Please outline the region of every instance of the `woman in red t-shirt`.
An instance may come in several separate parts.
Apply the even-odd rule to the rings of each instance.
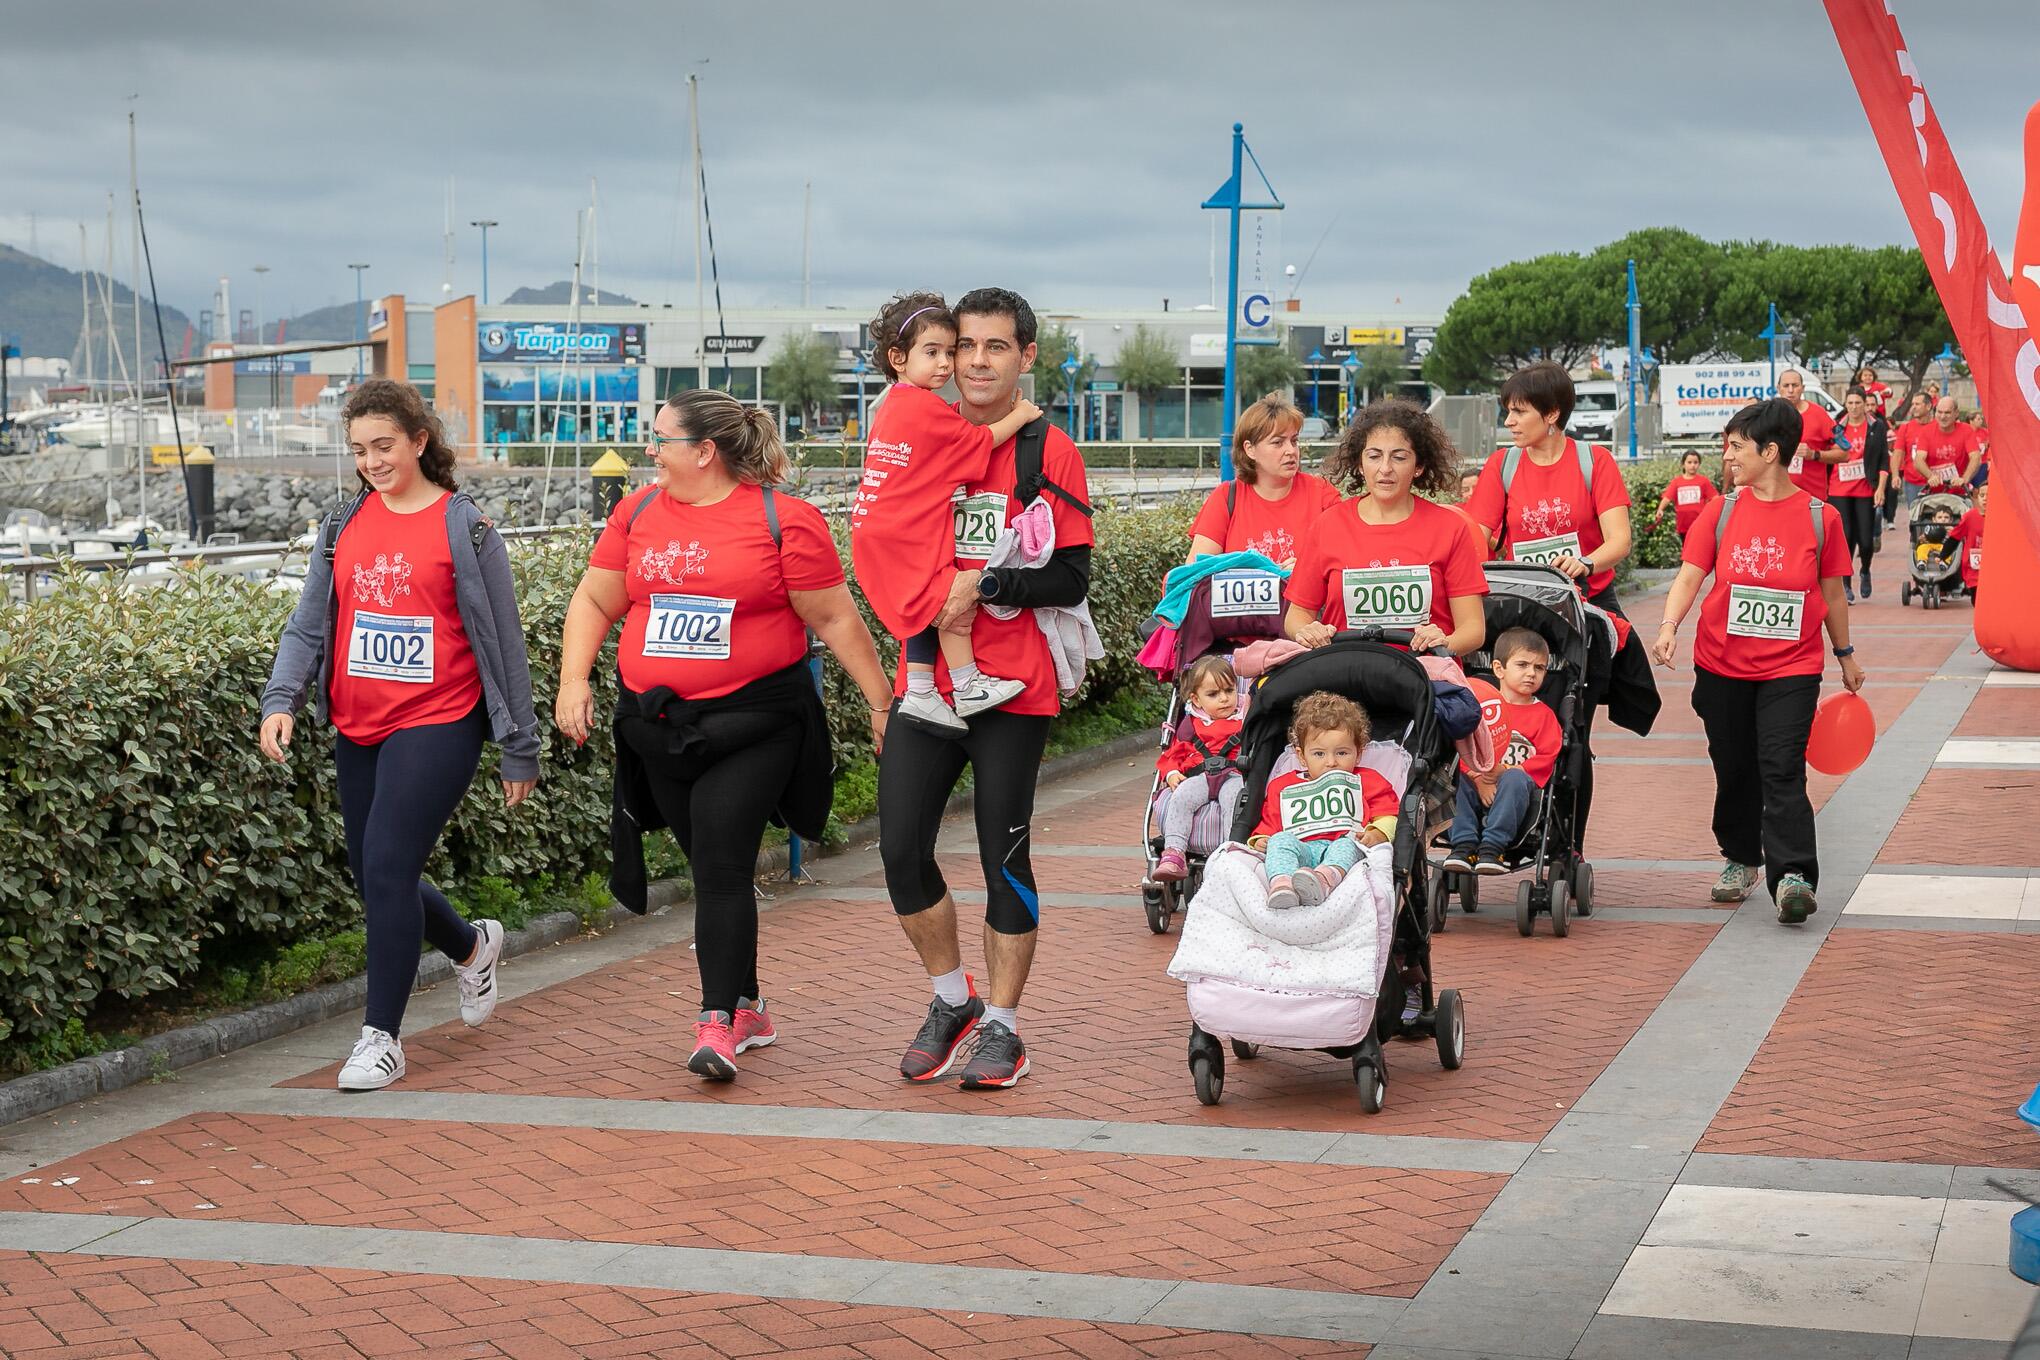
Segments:
[[[1493,453],[1466,508],[1492,541],[1512,559],[1547,563],[1579,582],[1586,599],[1610,613],[1621,614],[1613,589],[1615,567],[1631,552],[1630,494],[1610,451],[1600,446],[1583,447],[1564,433],[1575,400],[1571,376],[1558,364],[1539,361],[1511,374],[1500,389],[1514,448]]]
[[[1720,495],[1713,480],[1702,474],[1702,455],[1697,451],[1688,451],[1681,457],[1681,473],[1668,481],[1650,526],[1654,529],[1661,523],[1665,510],[1671,507],[1675,517],[1675,531],[1682,541],[1705,506]]]
[[[1852,693],[1863,687],[1864,673],[1854,655],[1843,588],[1852,563],[1839,516],[1831,505],[1817,503],[1791,482],[1788,460],[1803,438],[1799,415],[1787,399],[1770,399],[1738,410],[1728,424],[1725,457],[1738,489],[1706,510],[1685,542],[1684,561],[1671,586],[1653,653],[1658,665],[1671,668],[1679,629],[1709,573],[1715,581],[1702,604],[1694,649],[1693,705],[1705,728],[1717,785],[1712,827],[1726,862],[1712,894],[1716,902],[1740,902],[1753,889],[1761,864],[1782,923],[1799,923],[1815,910],[1818,867],[1814,814],[1806,792],[1805,753],[1824,668],[1820,637],[1823,624],[1840,661],[1843,686]]]
[[[1962,586],[1973,601],[1976,597],[1983,558],[1983,545],[1988,489],[1986,485],[1977,488],[1973,507],[1966,512],[1948,539],[1959,546]]]
[[[1488,588],[1475,535],[1460,514],[1414,494],[1419,489],[1438,496],[1456,484],[1456,457],[1445,431],[1421,408],[1403,399],[1377,399],[1350,423],[1326,468],[1335,481],[1361,484],[1364,494],[1327,510],[1307,531],[1286,591],[1285,633],[1308,648],[1326,645],[1339,630],[1373,626],[1411,630],[1414,651],[1442,647],[1459,656],[1480,646],[1486,633],[1481,598]]]
[[[1870,563],[1877,546],[1876,521],[1888,491],[1888,438],[1882,419],[1875,413],[1865,389],[1853,386],[1845,398],[1844,420],[1837,430],[1836,443],[1845,450],[1844,460],[1830,466],[1828,499],[1838,512],[1853,559],[1860,560],[1862,594],[1868,599],[1872,589]],[[1853,583],[1844,576],[1844,600],[1853,603],[1855,596]]]
[[[703,991],[690,1070],[714,1081],[734,1078],[737,1054],[778,1037],[757,977],[757,913],[752,881],[766,824],[776,812],[797,835],[819,841],[829,809],[833,778],[826,719],[807,659],[809,630],[832,651],[866,698],[874,746],[882,745],[890,691],[869,633],[852,600],[834,543],[819,510],[771,487],[787,473],[788,459],[770,414],[718,391],[696,390],[676,394],[659,409],[647,453],[658,470],[657,485],[626,497],[614,508],[566,614],[556,722],[577,744],[586,740],[595,718],[588,673],[615,622],[624,622],[617,654],[621,692],[615,715],[619,816],[612,830],[617,896],[629,907],[645,909],[640,832],[665,825],[687,855],[696,889],[695,954]]]
[[[377,1090],[404,1076],[405,1060],[398,1035],[418,967],[421,936],[454,962],[463,1020],[477,1026],[489,1018],[499,998],[493,975],[505,932],[495,919],[467,923],[422,871],[476,773],[485,738],[501,745],[500,774],[506,806],[520,805],[537,783],[539,747],[523,633],[504,543],[452,477],[455,456],[423,397],[408,384],[373,378],[350,393],[340,411],[363,491],[321,529],[298,606],[284,635],[262,701],[261,748],[272,759],[283,763],[294,732],[294,714],[318,681],[318,707],[336,727],[335,762],[350,867],[364,904],[367,986],[364,1032],[337,1076],[341,1090]]]
[[[1340,502],[1338,491],[1324,478],[1302,471],[1298,436],[1304,417],[1284,399],[1271,395],[1251,405],[1241,413],[1234,437],[1235,481],[1221,483],[1208,494],[1189,531],[1191,546],[1186,562],[1212,554],[1249,551],[1261,554],[1285,569],[1292,569],[1305,532],[1325,510]]]

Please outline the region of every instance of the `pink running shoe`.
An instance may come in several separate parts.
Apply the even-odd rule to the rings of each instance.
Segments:
[[[737,1073],[735,1058],[735,1038],[729,1011],[702,1012],[703,1018],[695,1025],[696,1046],[687,1064],[689,1070],[707,1079],[722,1081],[733,1080]]]
[[[777,1037],[776,1027],[767,1009],[767,1002],[761,998],[756,1009],[740,1006],[734,1013],[732,1028],[735,1041],[734,1053],[741,1054],[752,1048],[767,1046],[775,1042]]]
[[[1165,849],[1160,856],[1152,876],[1155,882],[1180,882],[1187,878],[1188,870],[1187,861],[1183,852],[1172,849]]]

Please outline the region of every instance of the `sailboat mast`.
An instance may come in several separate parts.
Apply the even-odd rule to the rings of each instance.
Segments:
[[[134,372],[134,386],[136,413],[135,436],[138,473],[143,488],[140,532],[146,535],[146,475],[148,459],[148,441],[144,435],[143,424],[145,417],[143,393],[142,329],[140,294],[143,269],[138,208],[139,203],[135,116],[131,109],[128,118],[130,173],[131,255],[133,285],[131,289],[133,328],[137,360]]]
[[[802,246],[802,305],[805,309],[811,305],[811,216],[812,182],[807,180],[804,184]]]
[[[688,78],[690,133],[694,203],[695,263],[697,302],[697,355],[700,360],[698,378],[701,386],[707,387],[705,296],[703,267],[701,146],[698,95],[698,76],[690,74]]]

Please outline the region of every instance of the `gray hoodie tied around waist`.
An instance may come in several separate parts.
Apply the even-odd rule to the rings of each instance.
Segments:
[[[446,502],[445,519],[461,621],[478,667],[492,738],[501,747],[500,778],[508,782],[538,778],[540,745],[525,638],[505,543],[468,494],[456,491]],[[363,492],[340,513],[325,519],[312,552],[303,593],[280,640],[272,671],[261,697],[261,717],[298,711],[315,692],[317,716],[327,720],[338,608],[329,549],[368,492]]]

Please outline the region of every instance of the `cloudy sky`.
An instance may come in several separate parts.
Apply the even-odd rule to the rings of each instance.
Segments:
[[[800,301],[802,183],[812,181],[814,300],[864,309],[889,288],[1009,283],[1048,307],[1202,302],[1208,289],[1209,218],[1196,205],[1226,177],[1229,124],[1238,118],[1287,207],[1270,255],[1301,267],[1324,239],[1300,286],[1307,303],[1372,317],[1441,311],[1471,276],[1505,260],[1556,249],[1586,249],[1637,227],[1672,223],[1711,237],[1878,243],[1911,240],[1818,0],[1396,0],[1046,0],[1006,6],[588,0],[332,0],[318,5],[188,0],[7,0],[7,130],[0,134],[0,239],[41,253],[76,268],[81,217],[98,261],[108,190],[125,194],[127,109],[139,111],[143,195],[164,297],[197,314],[224,273],[240,308],[254,305],[254,264],[269,264],[263,310],[277,316],[353,298],[348,261],[370,261],[369,292],[441,293],[445,181],[456,182],[455,294],[479,289],[478,216],[500,220],[489,244],[492,292],[567,276],[591,176],[599,178],[601,283],[646,301],[692,302],[685,80],[699,73],[710,200],[727,301],[785,305]],[[2031,0],[1893,0],[1913,51],[1993,235],[2008,248],[2021,190],[2018,129],[2040,86],[2032,74],[2040,17]]]

